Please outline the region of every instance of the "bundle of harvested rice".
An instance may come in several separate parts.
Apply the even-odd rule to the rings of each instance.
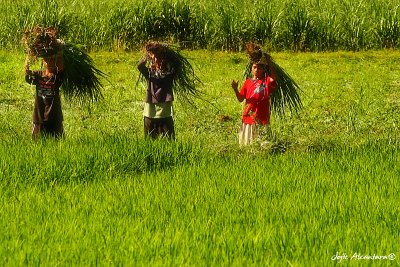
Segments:
[[[28,49],[28,53],[30,56],[43,58],[52,56],[62,51],[62,44],[56,37],[57,33],[56,29],[52,27],[45,28],[41,27],[36,27],[31,30],[25,31],[23,38],[23,40]]]
[[[34,59],[41,58],[62,56],[63,60],[64,81],[61,90],[65,97],[70,100],[77,99],[82,102],[93,101],[101,100],[102,96],[101,90],[103,88],[100,78],[106,78],[106,74],[95,67],[92,58],[82,49],[77,45],[63,42],[63,41],[57,38],[57,32],[55,28],[51,27],[45,28],[39,26],[25,32],[23,39],[27,48],[28,56]]]
[[[198,86],[201,82],[198,76],[195,74],[193,66],[190,63],[187,58],[182,55],[177,47],[169,44],[154,41],[150,41],[145,45],[144,50],[145,57],[148,59],[150,64],[154,64],[152,63],[150,54],[154,54],[158,56],[163,58],[166,63],[165,65],[166,71],[172,71],[174,75],[173,74],[174,91],[178,96],[178,97],[189,103],[193,103],[193,97],[199,97],[202,93],[198,90]]]
[[[272,57],[262,50],[260,46],[256,45],[253,43],[248,43],[246,49],[247,47],[247,53],[249,58],[249,62],[246,66],[244,73],[245,78],[251,77],[251,68],[253,63],[258,62],[263,58],[270,58],[270,61],[277,75],[277,87],[274,91],[271,96],[271,109],[279,116],[283,116],[287,113],[285,109],[288,108],[291,113],[297,113],[302,107],[302,103],[300,98],[299,93],[300,88],[291,76],[280,66],[274,61]]]
[[[62,88],[65,96],[70,99],[77,98],[83,101],[89,100],[93,101],[93,100],[97,101],[103,98],[101,91],[103,86],[101,82],[100,78],[106,78],[107,75],[103,72],[95,67],[92,58],[84,51],[76,45],[66,43],[63,46],[64,70],[64,80]]]

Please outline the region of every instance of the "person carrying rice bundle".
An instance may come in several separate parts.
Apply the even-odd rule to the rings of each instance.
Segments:
[[[173,118],[173,111],[174,91],[181,97],[190,102],[190,97],[197,95],[199,93],[195,85],[199,80],[187,59],[169,45],[161,42],[149,41],[144,48],[144,56],[139,62],[137,66],[142,79],[145,79],[147,87],[146,92],[143,115],[144,119],[144,130],[145,136],[154,139],[164,136],[170,139],[175,139],[175,130]]]
[[[271,109],[275,111],[280,115],[285,114],[284,107],[288,106],[291,111],[295,111],[302,106],[297,92],[298,86],[279,65],[274,62],[269,54],[265,53],[259,46],[249,42],[246,47],[249,61],[245,71],[246,79],[240,91],[238,89],[238,81],[233,80],[231,86],[239,102],[246,100],[242,116],[242,122],[239,133],[239,145],[249,145],[256,139],[258,139],[270,132],[269,124],[270,122],[270,113]]]
[[[67,99],[77,98],[82,102],[100,99],[102,95],[100,90],[102,86],[98,78],[106,75],[94,67],[91,58],[83,51],[76,46],[71,44],[67,44],[57,38],[57,32],[55,28],[51,27],[46,28],[40,27],[36,27],[33,29],[25,32],[24,39],[27,50],[27,58],[24,66],[26,82],[36,86],[35,101],[32,119],[33,120],[32,137],[35,139],[43,135],[45,136],[60,137],[63,135],[63,115],[61,106],[60,89]],[[41,58],[43,69],[39,70],[30,70],[30,63]]]
[[[50,43],[53,42],[54,46],[45,46],[37,47],[35,53],[43,58],[43,70],[39,70],[31,71],[29,61],[32,53],[28,54],[28,56],[24,66],[25,70],[25,81],[36,86],[35,99],[32,118],[33,122],[32,133],[32,138],[38,138],[41,134],[57,137],[61,137],[63,133],[63,115],[61,107],[61,102],[59,90],[63,82],[64,74],[64,64],[61,50],[57,47],[58,43],[55,37],[55,31],[52,29],[48,29],[46,33],[42,37],[42,42]]]

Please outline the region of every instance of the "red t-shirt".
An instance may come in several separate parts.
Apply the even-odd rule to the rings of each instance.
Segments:
[[[242,117],[242,122],[248,124],[269,124],[270,116],[270,95],[276,87],[276,82],[270,77],[268,76],[264,79],[247,79],[241,88],[240,95],[246,99],[246,103],[244,109]]]

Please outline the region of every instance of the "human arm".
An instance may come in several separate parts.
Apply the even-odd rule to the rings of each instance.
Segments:
[[[138,62],[137,67],[140,73],[147,79],[149,76],[149,71],[146,65],[147,61],[147,57],[144,57]]]
[[[245,99],[243,95],[242,96],[238,90],[238,81],[232,80],[232,81],[231,85],[233,90],[234,90],[236,96],[239,102],[241,102]]]
[[[275,69],[273,66],[273,64],[271,56],[268,54],[267,53],[266,58],[267,63],[269,70],[269,74],[270,78],[272,78],[271,82],[275,82],[276,83],[278,79],[279,78]]]
[[[24,68],[25,74],[33,72],[30,70],[30,58],[29,54],[28,54],[25,60],[24,64]]]
[[[29,55],[28,55],[24,63],[25,80],[26,82],[30,84],[34,84],[35,80],[35,76],[33,71],[31,70],[30,69],[30,65],[29,63],[30,59]]]

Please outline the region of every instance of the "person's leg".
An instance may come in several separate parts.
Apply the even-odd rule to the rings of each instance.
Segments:
[[[63,135],[63,125],[62,121],[58,122],[54,122],[48,123],[50,122],[44,122],[43,125],[43,133],[47,136],[57,138],[61,138]]]
[[[242,145],[247,145],[251,144],[256,135],[255,126],[254,128],[252,124],[248,124],[242,123],[239,134],[239,144]]]
[[[155,127],[154,119],[148,118],[149,117],[144,117],[144,131],[145,137],[150,137],[154,139],[157,137],[157,129]]]
[[[172,116],[171,117],[163,118],[152,118],[144,117],[144,128],[145,136],[149,136],[155,139],[160,136],[165,136],[169,138],[170,139],[175,139],[174,122]]]
[[[32,131],[31,133],[32,139],[37,139],[39,138],[42,131],[42,124],[38,123],[33,123],[32,127]]]
[[[170,117],[160,119],[158,127],[159,133],[159,134],[167,137],[170,139],[175,139],[174,122],[172,116]]]

